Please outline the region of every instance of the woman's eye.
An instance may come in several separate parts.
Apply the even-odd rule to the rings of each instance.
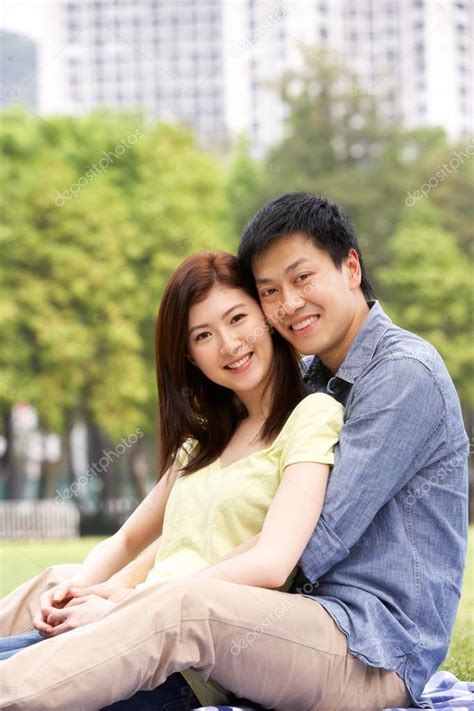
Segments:
[[[206,338],[209,334],[209,332],[204,332],[200,333],[196,336],[195,341],[200,341]]]
[[[237,322],[245,318],[246,314],[242,314],[237,314],[231,319],[231,323]]]

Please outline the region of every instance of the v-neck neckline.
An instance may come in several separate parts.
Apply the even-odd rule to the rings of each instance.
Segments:
[[[218,470],[222,472],[254,456],[267,452],[272,449],[287,427],[295,412],[302,402],[308,398],[320,393],[309,393],[299,401],[295,407],[290,413],[282,428],[270,446],[244,456],[228,465],[224,467],[221,466],[221,457],[219,456],[214,462]]]
[[[279,436],[279,434],[270,446],[260,450],[253,452],[238,459],[223,467],[221,461],[221,456],[216,460],[219,471],[225,471],[230,468],[256,455],[269,451],[273,446],[277,440]]]

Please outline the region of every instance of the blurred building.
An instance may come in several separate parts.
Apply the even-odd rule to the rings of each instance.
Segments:
[[[36,95],[37,51],[35,42],[27,36],[0,30],[0,106],[7,106],[19,100],[34,110],[37,102]]]
[[[474,25],[474,5],[472,1],[460,2],[453,0],[343,0],[343,34],[342,53],[370,91],[378,97],[378,105],[381,111],[410,127],[428,125],[442,125],[452,138],[471,137],[473,128],[472,101],[472,44]]]
[[[224,125],[224,84],[222,68],[222,10],[220,0],[205,0],[201,2],[144,2],[100,0],[95,2],[55,2],[46,4],[48,35],[43,44],[43,67],[40,77],[40,112],[45,113],[63,113],[83,114],[99,106],[105,105],[122,109],[126,107],[143,107],[149,119],[176,120],[193,126],[204,141],[214,138],[218,124]]]
[[[321,46],[337,52],[359,76],[367,90],[376,95],[381,113],[408,126],[442,125],[453,138],[472,135],[472,38],[474,26],[473,3],[450,0],[190,0],[102,0],[87,2],[61,0],[45,4],[45,34],[40,48],[39,107],[42,113],[61,112],[83,114],[98,106],[143,107],[150,121],[157,119],[178,121],[193,126],[204,143],[218,143],[244,131],[254,146],[262,148],[280,138],[286,113],[273,84],[285,71],[301,66],[301,47]]]

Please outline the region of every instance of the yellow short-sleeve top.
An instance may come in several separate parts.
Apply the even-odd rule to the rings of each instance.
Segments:
[[[140,587],[153,583],[167,581],[191,574],[214,563],[233,549],[262,530],[264,519],[279,485],[285,467],[296,462],[317,462],[332,465],[334,461],[334,450],[343,422],[343,406],[330,396],[322,393],[314,393],[304,398],[291,413],[283,428],[270,447],[248,455],[222,469],[219,459],[192,474],[177,478],[169,496],[164,518],[161,542],[154,566]],[[188,441],[181,449],[178,457],[180,465],[184,464],[192,448],[192,442]]]

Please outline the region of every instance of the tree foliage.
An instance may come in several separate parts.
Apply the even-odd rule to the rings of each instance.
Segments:
[[[37,409],[43,429],[64,432],[77,414],[99,424],[112,439],[140,427],[147,432],[156,430],[156,399],[154,374],[153,327],[163,287],[177,263],[194,250],[222,245],[219,230],[223,193],[219,167],[214,158],[198,150],[191,135],[180,128],[161,125],[146,128],[139,117],[97,113],[84,118],[53,118],[39,122],[16,110],[5,113],[0,134],[0,144],[3,151],[1,213],[2,268],[0,324],[4,344],[0,357],[1,382],[0,405],[6,411],[18,400],[30,401]]]

